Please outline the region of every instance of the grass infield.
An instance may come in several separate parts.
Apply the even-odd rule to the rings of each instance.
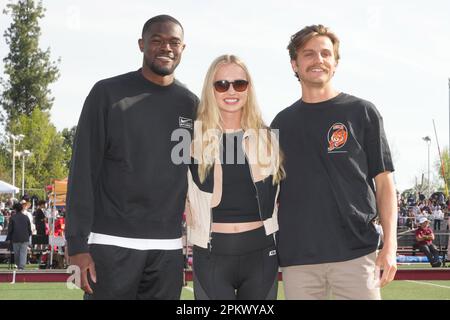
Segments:
[[[82,300],[83,294],[80,289],[68,289],[65,283],[18,283],[14,284],[6,283],[0,283],[0,300]],[[450,300],[450,280],[448,281],[394,281],[386,287],[382,289],[382,298],[385,300]],[[183,300],[193,300],[192,282],[188,282],[188,286],[183,288],[181,298]],[[284,300],[283,286],[281,282],[279,283],[278,300]]]

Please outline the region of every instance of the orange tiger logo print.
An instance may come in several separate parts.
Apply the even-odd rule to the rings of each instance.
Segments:
[[[331,127],[328,132],[328,150],[329,152],[338,149],[342,148],[346,143],[348,138],[348,131],[345,125],[341,123],[336,123],[331,126]]]

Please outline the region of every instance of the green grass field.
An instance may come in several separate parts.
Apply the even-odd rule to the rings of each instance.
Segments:
[[[0,300],[80,300],[84,297],[82,291],[78,289],[68,289],[65,283],[18,283],[14,284],[4,283],[0,283]],[[382,298],[386,300],[450,300],[450,280],[448,281],[394,281],[385,288],[382,289]],[[419,263],[417,264],[403,264],[398,266],[399,269],[427,269],[432,267],[427,263]],[[183,288],[181,300],[193,300],[192,282],[188,282],[188,286]],[[285,300],[283,289],[282,282],[279,283],[278,300]],[[26,265],[26,270],[38,270],[38,265]],[[8,270],[8,265],[0,264],[0,270]]]
[[[14,284],[4,283],[0,283],[0,300],[81,300],[83,296],[82,291],[78,289],[68,289],[65,283],[18,283]],[[450,300],[450,281],[394,281],[385,288],[382,289],[382,298],[385,300]],[[188,282],[188,287],[183,288],[181,300],[193,300],[192,283]],[[280,282],[278,297],[279,301],[285,299],[281,282]]]
[[[428,263],[409,263],[407,264],[402,264],[398,265],[399,270],[400,269],[408,269],[412,268],[417,269],[427,269],[431,268],[430,264]],[[27,264],[25,267],[26,270],[37,270],[39,269],[37,264]],[[10,270],[8,264],[0,264],[0,271],[5,271]]]

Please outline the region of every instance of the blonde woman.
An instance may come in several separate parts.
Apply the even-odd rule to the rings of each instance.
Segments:
[[[276,135],[264,124],[256,100],[252,80],[245,64],[234,55],[224,55],[217,58],[210,67],[205,78],[202,94],[194,127],[194,138],[191,151],[193,159],[188,174],[188,192],[187,219],[189,227],[190,240],[193,245],[194,292],[196,299],[222,299],[226,300],[269,299],[276,299],[278,284],[278,263],[274,239],[275,233],[278,229],[276,200],[279,189],[279,183],[283,176]]]

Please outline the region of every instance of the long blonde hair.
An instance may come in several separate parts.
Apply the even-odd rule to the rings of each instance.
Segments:
[[[243,108],[241,119],[241,126],[244,131],[252,129],[259,133],[260,129],[269,129],[263,120],[256,98],[253,82],[247,67],[236,55],[221,55],[213,61],[206,74],[201,95],[200,103],[198,108],[196,120],[201,123],[201,127],[194,131],[194,143],[200,143],[202,152],[198,167],[198,172],[201,183],[205,180],[217,157],[219,150],[219,140],[224,130],[222,126],[222,119],[219,107],[215,98],[213,84],[215,75],[217,71],[222,65],[231,64],[237,65],[243,69],[247,76],[248,86],[247,100]],[[273,184],[279,183],[284,178],[285,174],[282,164],[282,154],[280,150],[276,162],[276,173],[273,177]],[[267,145],[267,149],[272,150],[274,143],[268,134]],[[205,134],[209,135],[205,140],[204,136]],[[274,148],[278,151],[280,148]],[[213,136],[210,132],[214,132]]]

